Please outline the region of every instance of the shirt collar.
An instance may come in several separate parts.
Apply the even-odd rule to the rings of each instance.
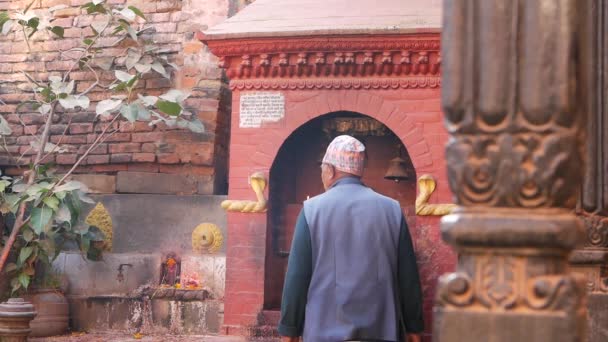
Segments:
[[[341,185],[352,184],[363,185],[363,184],[360,178],[352,176],[348,176],[338,180],[331,185],[330,188],[331,189],[337,186]]]

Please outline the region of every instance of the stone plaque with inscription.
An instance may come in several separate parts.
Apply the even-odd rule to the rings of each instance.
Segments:
[[[264,123],[273,122],[277,122],[284,118],[285,112],[285,98],[283,93],[279,92],[253,92],[251,93],[243,93],[240,97],[240,117],[239,126],[242,128],[259,128]]]

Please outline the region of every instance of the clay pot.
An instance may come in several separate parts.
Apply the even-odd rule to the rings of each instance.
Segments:
[[[24,297],[33,304],[38,314],[35,319],[31,321],[30,326],[32,330],[31,337],[46,337],[64,334],[68,330],[69,322],[69,307],[67,299],[61,291],[54,289],[38,289],[29,294]]]

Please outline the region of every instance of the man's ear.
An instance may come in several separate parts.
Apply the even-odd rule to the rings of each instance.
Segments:
[[[335,178],[336,174],[336,170],[334,166],[330,164],[328,164],[328,175],[331,180],[333,180]]]

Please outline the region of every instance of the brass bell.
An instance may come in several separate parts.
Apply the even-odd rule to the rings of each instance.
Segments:
[[[389,162],[389,166],[384,178],[395,181],[397,183],[403,180],[407,180],[411,178],[410,171],[405,160],[400,156],[400,148],[399,151],[399,156],[393,159]]]

